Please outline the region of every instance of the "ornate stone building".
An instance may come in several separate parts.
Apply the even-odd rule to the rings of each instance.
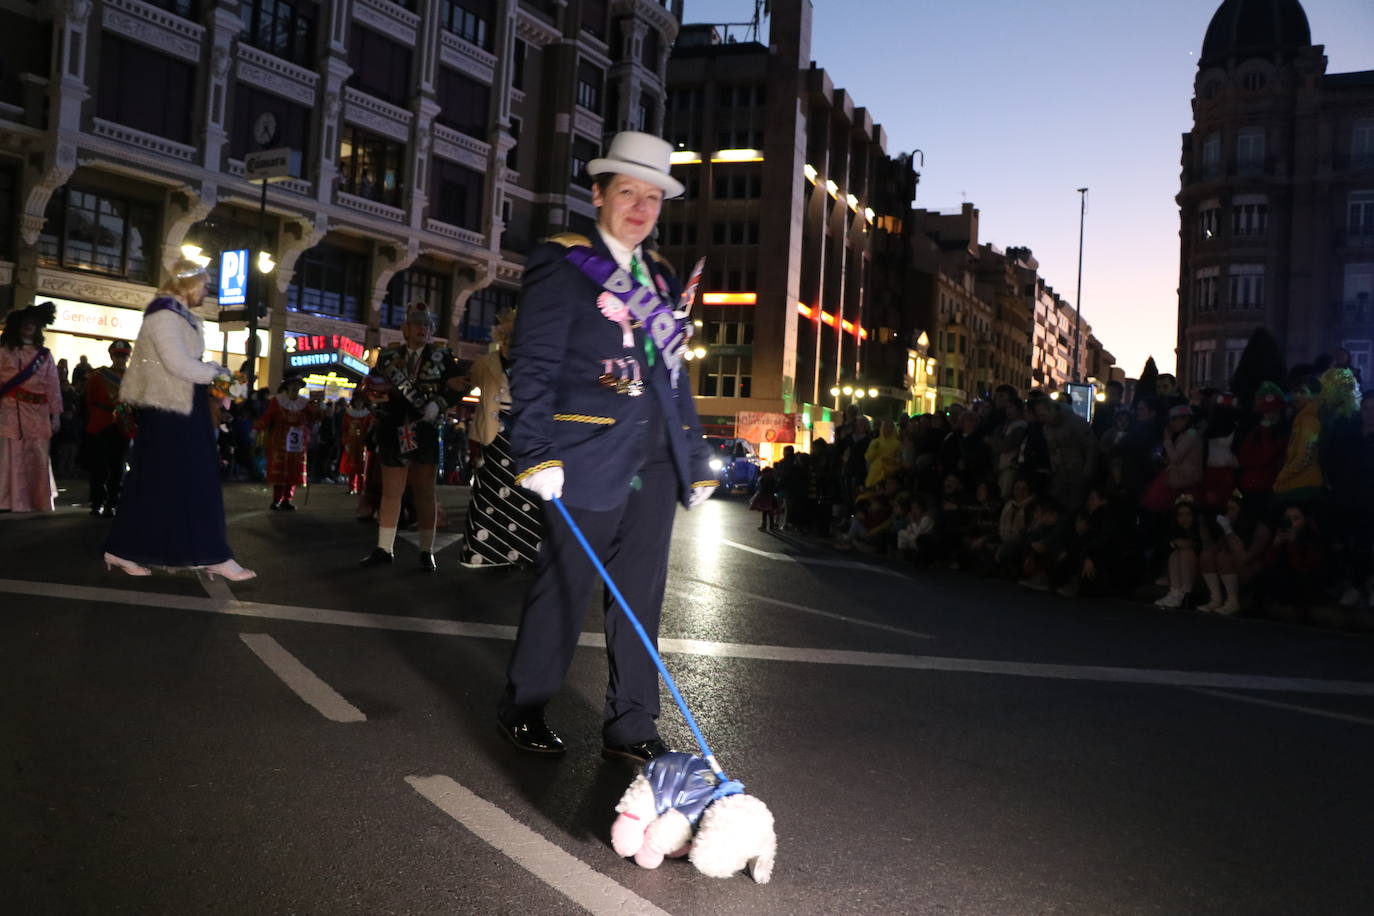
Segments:
[[[223,249],[266,249],[277,266],[250,281],[250,297],[266,305],[263,377],[280,378],[291,334],[339,335],[369,349],[394,338],[407,302],[424,298],[440,315],[440,333],[468,355],[485,351],[496,312],[514,303],[524,252],[540,236],[593,221],[590,184],[582,169],[619,126],[661,130],[667,55],[679,31],[681,0],[45,0],[0,0],[0,309],[41,299],[59,300],[61,318],[52,338],[59,357],[102,359],[108,337],[132,337],[142,308],[183,246],[194,245],[215,262]],[[289,177],[263,188],[245,176],[245,157],[266,147],[297,153]],[[225,341],[231,355],[243,352],[245,336]]]
[[[1177,353],[1180,378],[1187,387],[1227,387],[1246,341],[1257,326],[1269,328],[1285,350],[1290,365],[1344,346],[1369,380],[1374,349],[1374,70],[1329,75],[1322,46],[1313,44],[1308,19],[1298,0],[1227,0],[1217,8],[1205,36],[1195,82],[1193,129],[1182,137],[1182,188],[1178,196],[1181,245]]]

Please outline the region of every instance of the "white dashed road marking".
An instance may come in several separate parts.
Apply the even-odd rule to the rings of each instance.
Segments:
[[[666,912],[601,874],[447,776],[436,775],[426,777],[410,776],[405,779],[416,791],[475,835],[504,854],[552,888],[594,914],[650,914],[668,916]]]
[[[903,572],[878,565],[854,561],[838,560],[819,557],[808,557],[767,551],[720,537],[718,543],[758,556],[772,560],[799,564],[863,570],[867,572],[906,579],[910,577]]]
[[[1326,710],[1295,704],[1287,703],[1220,690],[1194,688],[1193,692],[1221,698],[1327,718],[1366,725],[1374,726],[1374,719]]]
[[[239,637],[275,674],[303,700],[331,721],[346,723],[366,721],[366,716],[282,647],[275,639],[268,635],[243,633]]]
[[[197,577],[205,590],[212,598],[227,603],[232,603],[237,600],[230,589],[227,582],[202,570],[197,570]]]

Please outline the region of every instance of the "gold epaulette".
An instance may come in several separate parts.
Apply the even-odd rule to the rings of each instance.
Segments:
[[[647,249],[647,253],[649,257],[668,270],[668,272],[674,275],[676,274],[673,264],[663,255],[657,249]]]
[[[577,247],[590,247],[592,243],[588,237],[577,233],[565,232],[548,237],[546,241],[559,244],[566,248]]]

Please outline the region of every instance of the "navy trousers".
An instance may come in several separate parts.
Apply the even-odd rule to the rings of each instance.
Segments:
[[[509,725],[542,709],[563,684],[582,630],[585,613],[600,577],[556,508],[545,505],[545,533],[536,565],[537,576],[527,596],[498,715]],[[666,444],[658,443],[640,469],[637,482],[620,505],[606,512],[567,508],[650,637],[657,641],[679,482]],[[609,675],[604,711],[603,738],[607,745],[638,743],[658,737],[655,721],[659,713],[658,671],[630,623],[607,589],[603,601]]]

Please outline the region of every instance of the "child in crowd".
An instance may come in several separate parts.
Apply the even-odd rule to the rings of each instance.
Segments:
[[[1327,562],[1325,544],[1308,510],[1303,506],[1295,504],[1284,509],[1283,520],[1265,554],[1263,571],[1260,576],[1261,593],[1265,598],[1306,609],[1321,596]]]
[[[1212,541],[1203,548],[1200,558],[1201,575],[1209,593],[1209,601],[1197,608],[1202,611],[1232,615],[1240,612],[1242,586],[1253,578],[1261,568],[1271,539],[1270,529],[1247,506],[1248,500],[1237,490],[1227,501],[1224,512],[1215,517]]]
[[[1022,568],[1023,577],[1019,584],[1039,590],[1048,590],[1051,575],[1064,556],[1068,537],[1061,522],[1061,507],[1057,500],[1047,495],[1037,499],[1032,525],[1025,532]]]
[[[917,494],[911,498],[906,517],[897,535],[896,545],[899,552],[908,561],[919,564],[923,563],[930,552],[931,542],[934,535],[935,519],[930,510],[930,500],[922,494]]]
[[[773,467],[765,467],[761,471],[757,481],[755,493],[749,504],[749,509],[762,512],[762,519],[759,527],[760,531],[776,530],[778,526],[778,516],[781,510],[781,504],[778,496],[779,482]]]
[[[1198,570],[1198,557],[1203,548],[1201,527],[1198,520],[1193,497],[1183,493],[1175,502],[1167,543],[1167,576],[1168,592],[1154,603],[1157,607],[1171,609],[1181,608],[1196,586]]]

